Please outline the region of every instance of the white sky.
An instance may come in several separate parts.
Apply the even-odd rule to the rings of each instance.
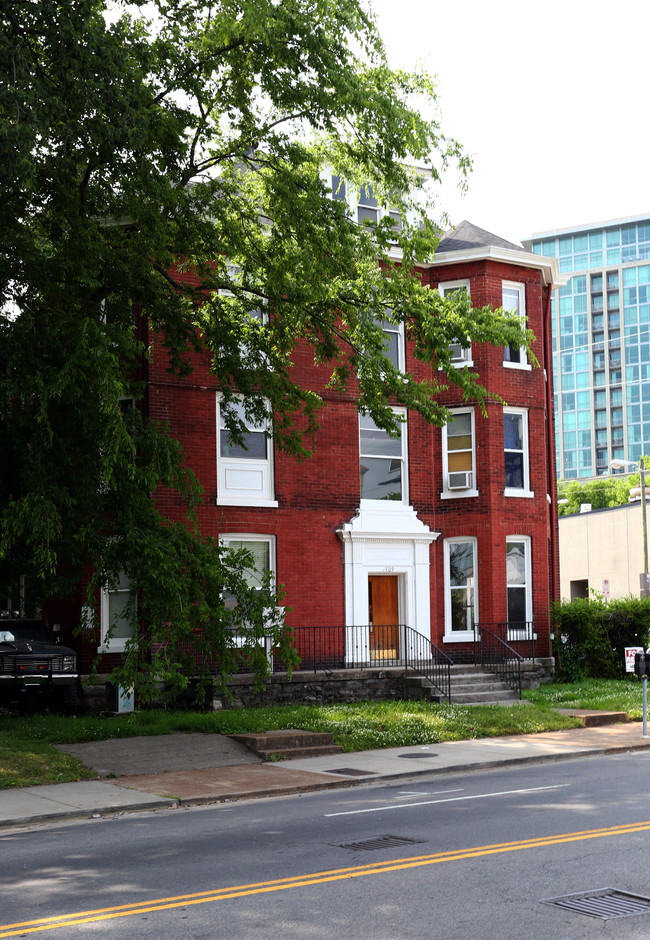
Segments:
[[[462,199],[451,185],[440,201],[455,224],[464,219],[516,243],[535,232],[650,212],[650,3],[646,0],[547,0],[541,4],[518,0],[370,0],[392,67],[412,68],[418,61],[437,76],[443,131],[459,140],[475,159],[467,195]]]

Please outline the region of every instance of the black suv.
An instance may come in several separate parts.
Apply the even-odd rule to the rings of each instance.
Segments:
[[[0,619],[0,701],[8,702],[16,701],[21,710],[38,696],[47,696],[58,699],[67,715],[76,713],[79,697],[79,679],[77,655],[74,650],[56,643],[43,621],[33,620],[10,620]]]

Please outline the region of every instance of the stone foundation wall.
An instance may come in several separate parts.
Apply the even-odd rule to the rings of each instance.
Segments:
[[[328,704],[342,702],[401,699],[405,697],[404,667],[378,669],[365,668],[323,672],[294,672],[290,680],[284,673],[277,673],[268,677],[265,690],[258,692],[254,690],[253,676],[249,675],[235,675],[227,682],[231,698],[215,688],[212,705],[213,710],[271,705],[304,704]],[[541,682],[552,681],[555,662],[552,657],[523,662],[522,667],[522,687],[526,689],[537,688]],[[98,676],[95,685],[83,687],[86,707],[100,710],[106,707],[105,683],[108,676]],[[193,706],[187,694],[177,707],[188,708]]]

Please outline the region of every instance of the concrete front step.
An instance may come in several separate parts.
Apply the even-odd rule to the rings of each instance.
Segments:
[[[229,735],[234,739],[242,743],[256,754],[263,760],[287,760],[295,758],[326,756],[342,753],[343,747],[333,744],[333,737],[332,733],[312,732],[294,729],[274,730],[261,733],[250,733]]]
[[[519,700],[519,695],[496,675],[478,667],[468,666],[451,667],[451,702],[465,705],[476,704],[493,704]],[[414,698],[426,698],[435,702],[445,701],[440,691],[422,676],[415,675],[406,676],[406,686],[407,694]]]
[[[519,697],[517,693],[506,687],[490,691],[474,691],[458,694],[452,691],[452,704],[491,704],[499,702],[514,701],[519,701]]]

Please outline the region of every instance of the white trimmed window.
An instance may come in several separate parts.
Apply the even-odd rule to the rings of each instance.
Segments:
[[[379,221],[380,211],[378,201],[374,195],[371,184],[364,184],[361,188],[359,194],[359,199],[357,207],[357,223],[370,223],[375,224]]]
[[[276,564],[275,559],[275,537],[266,535],[246,534],[233,533],[220,535],[220,541],[222,545],[234,551],[246,550],[252,557],[253,565],[242,570],[243,578],[251,589],[258,590],[262,587],[265,574],[270,571],[275,577]],[[233,610],[236,605],[236,600],[234,596],[224,592],[225,607]]]
[[[508,621],[509,630],[524,631],[532,620],[531,559],[531,539],[526,536],[507,536],[506,541],[507,603]]]
[[[384,336],[385,350],[385,354],[397,370],[404,371],[405,367],[404,340],[404,323],[394,323],[388,320],[379,320]]]
[[[516,496],[533,497],[530,488],[529,465],[528,428],[528,413],[526,409],[507,408],[503,408],[504,427],[504,492],[506,496]]]
[[[362,500],[374,500],[404,504],[408,502],[406,465],[406,422],[401,425],[399,437],[390,437],[386,431],[378,427],[370,416],[359,414],[360,456],[360,484]],[[395,414],[405,414],[405,412],[396,409]]]
[[[453,410],[454,419],[442,428],[443,486],[442,498],[474,496],[478,494],[476,480],[474,408]]]
[[[217,450],[218,482],[217,505],[260,505],[277,506],[274,496],[273,477],[273,453],[272,442],[269,436],[269,420],[258,423],[246,415],[243,402],[239,400],[233,400],[225,407],[219,395],[217,401]],[[245,426],[242,443],[236,442],[226,426],[227,409],[236,415]]]
[[[478,619],[478,602],[476,578],[476,560],[477,544],[475,538],[445,539],[445,634],[444,639],[448,642],[466,641],[474,638],[474,625]]]
[[[246,293],[245,296],[250,298],[255,302],[255,306],[248,310],[248,315],[251,319],[266,323],[268,322],[268,315],[265,301],[258,300],[254,294]],[[228,262],[227,267],[228,274],[231,281],[241,286],[242,280],[242,272],[240,266]],[[218,292],[219,296],[226,297],[232,297],[236,294],[226,288],[220,288]]]
[[[507,311],[516,311],[522,322],[522,326],[526,328],[525,287],[524,283],[502,281],[502,308]],[[527,362],[525,347],[509,346],[504,348],[503,364],[508,367],[525,368],[530,370],[530,366]]]
[[[456,367],[469,366],[473,365],[471,345],[468,337],[466,343],[466,349],[457,338],[451,343],[449,347],[452,359],[452,364]],[[438,290],[442,297],[446,297],[458,292],[470,294],[470,282],[468,278],[459,280],[439,283]]]
[[[101,644],[98,651],[103,653],[124,652],[127,642],[133,637],[133,624],[128,616],[128,606],[131,593],[131,585],[125,573],[121,572],[117,584],[101,589],[100,610]]]

